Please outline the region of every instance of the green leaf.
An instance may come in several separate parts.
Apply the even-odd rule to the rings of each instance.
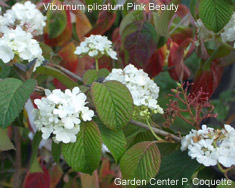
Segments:
[[[154,25],[157,32],[159,34],[166,37],[169,37],[169,24],[171,20],[175,13],[175,11],[173,10],[164,10],[166,11],[162,11],[162,13],[160,15],[156,13],[153,13],[153,15]],[[180,1],[181,0],[172,0],[170,4],[178,5]]]
[[[154,137],[150,131],[149,131],[144,130],[140,132],[135,135],[132,139],[128,138],[129,139],[128,148],[129,148],[136,144],[140,142],[149,141],[153,141],[154,139]]]
[[[36,73],[42,75],[48,75],[53,77],[57,79],[63,84],[69,88],[73,88],[78,86],[78,84],[65,74],[60,71],[59,70],[52,67],[46,66],[41,66],[36,69]]]
[[[30,161],[30,165],[32,165],[34,161],[34,160],[37,156],[37,153],[39,146],[40,143],[42,138],[42,133],[37,131],[34,136],[32,143],[32,152]]]
[[[11,67],[5,64],[5,62],[4,64],[2,60],[0,60],[0,78],[3,79],[7,77],[10,73],[10,71]]]
[[[90,121],[92,122],[82,122],[80,129],[80,131],[77,136],[77,140],[75,143],[63,144],[62,145],[62,153],[64,157],[65,160],[71,168],[79,172],[87,173],[91,175],[93,171],[98,168],[102,152],[102,146],[101,135],[97,125],[94,121]]]
[[[16,118],[19,114],[23,108],[26,102],[34,90],[36,83],[36,81],[31,79],[24,82],[21,81],[13,78],[8,78],[0,82],[0,127],[5,128],[11,124]]]
[[[47,12],[47,19],[48,35],[50,39],[55,38],[59,36],[65,29],[67,24],[67,16],[65,10],[55,10],[49,9]],[[63,4],[57,2],[52,4],[53,5],[61,6]]]
[[[199,16],[206,27],[210,30],[215,32],[216,33],[223,29],[224,27],[229,21],[230,20],[233,13],[233,3],[230,1],[232,0],[201,0],[199,6]]]
[[[39,43],[42,50],[42,54],[44,58],[49,60],[54,53],[52,48],[44,43],[45,42],[41,42]]]
[[[58,144],[54,142],[52,142],[52,155],[54,159],[54,161],[58,164],[59,164],[61,153],[61,144],[60,143]]]
[[[120,129],[124,127],[128,123],[132,116],[133,112],[133,100],[131,94],[126,86],[117,81],[109,81],[102,84],[95,82],[92,84],[91,89],[92,98],[98,114],[101,120],[108,128],[113,129]]]
[[[190,11],[194,19],[196,20],[196,11],[198,7],[198,0],[191,0],[190,3]]]
[[[100,69],[97,73],[97,71],[93,69],[89,69],[91,70],[86,71],[83,77],[84,84],[89,85],[91,84],[95,81],[101,78],[106,78],[104,77],[108,76],[109,72],[107,69]]]
[[[30,167],[29,172],[32,173],[37,173],[41,172],[42,173],[43,172],[41,166],[40,165],[37,157],[35,157]]]
[[[176,151],[176,152],[170,154],[162,159],[162,161],[159,173],[156,177],[156,180],[159,179],[161,180],[171,178],[169,179],[177,181],[176,180],[180,181],[177,184],[177,188],[181,188],[189,186],[188,185],[188,183],[190,183],[190,180],[195,171],[200,167],[200,164],[195,161],[197,160],[193,160],[188,156],[187,152]],[[175,187],[175,185],[161,185],[161,187],[167,187],[165,188]],[[149,185],[148,188],[151,188],[158,187],[158,185]],[[183,178],[187,179],[189,182],[185,182],[182,185],[182,180]]]
[[[119,161],[126,149],[126,139],[124,134],[122,130],[113,131],[104,126],[103,124],[97,117],[95,120],[99,126],[99,127],[101,134],[102,140],[109,150],[113,156],[116,162],[118,163]]]
[[[120,162],[120,167],[122,174],[123,179],[128,179],[130,180],[134,178],[140,180],[146,180],[147,182],[157,174],[160,168],[160,164],[161,158],[158,148],[154,142],[142,142],[135,145],[128,150],[123,156]]]
[[[13,145],[8,136],[6,132],[7,131],[1,128],[0,129],[0,151],[5,151],[13,149],[15,149],[14,145]]]

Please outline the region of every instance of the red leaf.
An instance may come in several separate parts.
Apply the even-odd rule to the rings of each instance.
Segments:
[[[58,56],[59,54],[63,59],[61,63],[62,66],[67,69],[71,71],[72,72],[76,72],[76,70],[78,66],[78,56],[74,54],[74,52],[76,49],[75,43],[71,42],[67,44],[58,52]]]
[[[26,176],[24,184],[24,188],[50,188],[50,176],[48,171],[45,166],[46,165],[41,165],[42,169],[43,169],[43,173],[35,173],[31,174],[28,172]]]
[[[180,28],[174,32],[171,36],[172,41],[180,45],[185,39],[189,38],[193,38],[193,34],[192,29],[188,27],[183,27],[185,28]]]
[[[191,93],[196,95],[198,91],[202,89],[202,91],[208,94],[207,97],[210,98],[218,86],[221,80],[223,72],[223,67],[221,67],[215,62],[214,61],[211,65],[211,70],[209,71],[204,71],[198,74],[197,75],[194,80],[194,84],[191,89],[190,91]]]
[[[112,34],[112,41],[115,49],[118,53],[120,51],[121,43],[120,28],[119,27],[115,29]]]
[[[164,64],[166,56],[165,53],[166,49],[165,46],[161,48],[157,50],[156,50],[148,62],[145,66],[144,71],[149,74],[150,77],[152,78],[159,74],[162,71]]]
[[[62,34],[55,38],[51,39],[49,38],[48,34],[47,27],[45,27],[44,36],[44,40],[46,44],[53,47],[56,46],[62,46],[71,39],[72,35],[72,26],[70,13],[67,9],[66,11],[67,19],[67,24],[65,29],[62,33]]]
[[[172,78],[173,79],[177,81],[187,80],[190,75],[190,72],[186,65],[184,64],[185,50],[192,40],[190,39],[186,39],[179,45],[173,42],[170,43],[170,52],[168,60],[168,63],[169,73]],[[175,66],[174,67],[174,68],[171,67]],[[191,53],[191,50],[190,51]]]
[[[182,4],[180,4],[176,13],[179,17],[183,18],[188,14],[190,13],[189,8],[186,6]]]
[[[60,50],[58,53],[59,56],[62,57],[63,60],[61,61],[60,65],[74,73],[76,73],[78,66],[79,63],[78,56],[74,54],[76,47],[73,42],[71,42],[67,44],[62,48]],[[65,90],[67,88],[64,84],[60,83],[57,79],[53,79],[53,83],[57,89]]]
[[[116,17],[116,14],[113,12],[108,11],[104,10],[100,11],[99,14],[98,19],[95,25],[92,30],[88,33],[87,32],[86,37],[90,36],[91,34],[96,35],[102,35],[111,28],[111,27],[115,21]]]

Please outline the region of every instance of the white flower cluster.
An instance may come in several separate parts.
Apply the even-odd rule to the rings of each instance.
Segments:
[[[232,16],[232,17],[229,22],[224,28],[223,33],[222,31],[221,35],[223,42],[234,42],[235,40],[235,11]],[[235,47],[235,42],[234,44],[234,49]]]
[[[113,59],[117,60],[117,54],[112,48],[112,43],[106,36],[96,35],[91,35],[91,36],[85,39],[86,40],[82,42],[81,41],[80,46],[77,47],[75,52],[74,53],[78,55],[88,55],[91,57],[98,58],[104,55],[111,57]]]
[[[48,139],[52,133],[53,135],[53,140],[56,142],[61,142],[66,143],[75,142],[77,133],[80,131],[80,125],[81,121],[91,121],[93,116],[94,116],[94,112],[84,105],[87,105],[86,99],[87,99],[86,95],[82,93],[78,87],[74,87],[72,91],[66,88],[65,93],[58,89],[52,91],[46,90],[46,96],[41,99],[37,99],[34,101],[38,108],[35,112],[35,119],[34,121],[36,126],[42,133],[43,139]]]
[[[229,168],[230,167],[234,165],[235,165],[235,132],[234,128],[229,125],[225,124],[223,129],[222,130],[210,128],[203,124],[202,129],[201,129],[197,131],[195,130],[191,130],[191,132],[182,139],[181,144],[181,150],[184,151],[188,149],[188,154],[192,159],[196,158],[197,161],[205,166],[213,166],[219,163],[225,167]]]
[[[215,33],[214,32],[207,29],[203,23],[201,19],[198,19],[195,24],[197,28],[197,33],[200,39],[207,40],[211,39],[215,37]]]
[[[140,106],[144,106],[152,110],[156,113],[163,113],[163,109],[158,105],[158,101],[157,101],[159,94],[159,88],[155,82],[149,78],[148,74],[146,73],[141,69],[138,70],[136,67],[131,64],[130,64],[123,69],[112,69],[112,72],[106,77],[105,81],[114,80],[118,81],[126,85],[132,95],[133,100],[135,105],[139,107]]]
[[[25,29],[28,33],[29,32],[35,36],[43,34],[43,28],[44,28],[46,24],[45,19],[46,21],[46,17],[36,8],[35,4],[31,3],[30,1],[26,1],[24,4],[18,3],[17,3],[10,9],[5,12],[4,17],[6,21],[7,26],[13,26],[18,25]]]
[[[39,44],[33,37],[30,33],[26,33],[20,26],[18,26],[14,29],[10,29],[5,27],[2,31],[3,35],[0,39],[0,58],[4,63],[8,63],[9,62],[16,57],[16,58],[20,58],[20,60],[26,60],[30,62],[36,58],[37,59],[36,64],[34,68],[34,70],[43,63],[44,59],[42,55],[42,49],[41,49]]]
[[[42,50],[39,44],[33,37],[34,36],[39,35],[43,33],[43,28],[46,24],[45,22],[46,18],[36,7],[36,6],[29,1],[28,1],[23,4],[17,3],[9,10],[3,15],[5,16],[0,16],[0,58],[4,63],[8,63],[15,58],[17,62],[20,61],[27,61],[29,62],[37,58],[34,70],[43,63],[44,59],[42,55]]]

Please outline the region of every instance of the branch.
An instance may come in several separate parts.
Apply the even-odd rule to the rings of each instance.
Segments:
[[[48,64],[48,65],[58,69],[64,73],[75,79],[80,82],[83,83],[83,79],[79,76],[70,71],[59,65],[53,64]]]
[[[152,128],[155,133],[166,137],[166,136],[170,137],[177,142],[180,142],[181,140],[181,138],[176,136],[177,135],[172,134],[157,128],[152,127]],[[58,65],[50,64],[49,65],[53,67],[54,67],[67,74],[73,78],[81,82],[83,82],[83,79],[70,71]],[[141,127],[145,129],[150,130],[148,126],[145,124],[144,123],[133,120],[130,120],[131,123],[137,126]],[[42,94],[44,89],[42,87],[38,87],[38,85],[35,91],[36,92],[37,92],[41,94]],[[174,68],[174,66],[169,68],[170,69]]]
[[[15,169],[16,169],[14,174],[13,181],[13,187],[16,188],[20,188],[22,183],[22,181],[21,176],[22,178],[21,169],[21,165],[22,167],[21,160],[21,144],[20,133],[18,127],[14,127],[13,132],[14,130],[14,139],[16,147],[16,154]]]
[[[171,137],[171,138],[177,142],[180,142],[181,140],[181,138],[175,135],[160,129],[152,127],[152,129],[155,133],[166,137],[167,136]],[[148,126],[145,124],[144,123],[133,120],[130,120],[130,124],[131,123],[137,126],[145,129],[150,130]]]

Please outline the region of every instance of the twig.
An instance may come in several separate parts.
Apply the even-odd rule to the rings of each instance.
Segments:
[[[182,141],[181,140],[181,138],[173,134],[167,132],[163,130],[161,130],[157,128],[152,127],[152,129],[155,133],[166,137],[167,136],[171,137],[172,139],[178,142]],[[145,129],[150,130],[148,126],[149,125],[144,124],[144,123],[133,120],[130,120],[130,124],[131,123],[135,125]]]
[[[18,127],[14,127],[14,139],[16,147],[16,156],[15,169],[16,169],[15,171],[13,183],[13,187],[16,188],[20,188],[21,186],[22,181],[21,178],[21,143],[19,129]]]
[[[36,85],[35,92],[37,92],[39,95],[44,96],[45,94],[45,89],[43,87],[37,86]]]
[[[48,65],[58,69],[64,73],[70,76],[80,82],[83,83],[83,79],[79,76],[70,71],[59,65],[53,64],[48,64]]]

